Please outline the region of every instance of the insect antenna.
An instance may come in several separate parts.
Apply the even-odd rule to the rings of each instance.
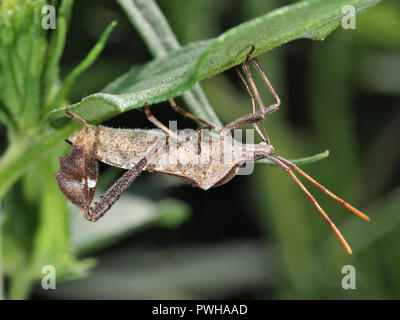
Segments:
[[[292,168],[298,172],[308,180],[318,187],[318,188],[324,192],[329,196],[337,201],[350,211],[359,216],[363,219],[367,221],[371,220],[370,219],[369,217],[360,211],[349,204],[339,197],[334,194],[328,190],[299,168],[294,164],[287,160],[279,156],[275,156],[284,163],[291,168]]]
[[[302,174],[306,174],[295,166],[295,165],[283,158],[278,156],[273,155],[268,158],[273,161],[287,172],[293,179],[302,190],[308,197],[324,218],[326,220],[333,231],[348,253],[352,255],[352,250],[345,239],[336,226],[322,208],[316,200],[302,183],[292,171],[291,168],[297,169]],[[368,217],[364,215],[366,217],[369,219]]]

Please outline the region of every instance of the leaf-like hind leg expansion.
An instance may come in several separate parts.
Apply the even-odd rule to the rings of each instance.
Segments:
[[[70,112],[67,107],[65,111],[67,115],[77,122],[84,126],[84,137],[81,145],[74,145],[71,154],[66,158],[60,157],[60,168],[56,175],[56,178],[60,189],[69,201],[70,201],[78,207],[84,212],[85,218],[90,219],[88,212],[94,195],[98,179],[98,162],[90,157],[87,146],[87,138],[89,126],[87,122]]]
[[[113,205],[120,197],[125,190],[129,188],[129,187],[145,168],[148,163],[162,147],[166,140],[162,139],[157,142],[142,160],[140,160],[136,166],[130,169],[113,184],[108,190],[97,204],[89,210],[85,216],[90,216],[89,220],[95,222],[105,214]]]
[[[90,220],[90,216],[88,213],[95,191],[98,179],[98,162],[90,158],[85,147],[82,145],[74,145],[71,153],[67,158],[59,157],[60,165],[60,169],[56,174],[56,178],[60,189],[67,199],[82,210],[86,219]]]

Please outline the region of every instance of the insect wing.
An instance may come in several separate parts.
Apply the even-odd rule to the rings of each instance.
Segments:
[[[98,170],[98,162],[90,158],[85,147],[83,146],[78,146],[74,145],[71,154],[66,158],[59,157],[60,165],[60,169],[56,174],[56,178],[60,189],[68,200],[84,211],[88,211],[94,195],[99,175]]]

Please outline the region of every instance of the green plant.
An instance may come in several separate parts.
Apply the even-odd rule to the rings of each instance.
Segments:
[[[62,141],[79,126],[67,121],[62,106],[69,104],[67,98],[69,90],[79,75],[93,63],[102,50],[115,24],[111,23],[84,60],[60,82],[59,75],[59,65],[64,47],[73,0],[60,1],[57,19],[57,29],[49,34],[41,27],[41,8],[48,2],[43,0],[29,1],[4,0],[0,5],[0,119],[7,131],[7,147],[0,160],[0,195],[2,206],[1,242],[2,246],[1,267],[10,280],[9,298],[21,298],[26,297],[33,282],[40,279],[42,266],[47,263],[56,266],[59,279],[81,276],[94,264],[92,259],[78,260],[69,245],[68,212],[65,199],[59,191],[53,175],[57,170],[57,156],[64,153],[66,148]],[[218,119],[197,83],[242,62],[251,44],[256,45],[256,54],[260,54],[289,41],[304,37],[321,40],[336,28],[342,16],[341,9],[344,4],[353,4],[359,13],[374,4],[379,0],[310,0],[282,8],[233,28],[216,38],[193,43],[180,47],[159,10],[152,1],[133,1],[119,0],[120,4],[143,37],[155,59],[144,65],[134,68],[111,83],[100,93],[90,95],[78,103],[70,106],[71,111],[92,123],[97,123],[125,111],[142,106],[144,102],[155,103],[184,94],[189,109],[194,113],[212,122],[219,124]],[[162,211],[178,224],[186,216],[187,207],[179,202],[172,199],[162,205]],[[99,236],[98,242],[108,243],[117,231],[111,237]],[[305,161],[309,162],[327,155],[322,154]],[[134,23],[143,18],[146,24]],[[154,222],[161,217],[154,214]],[[50,1],[54,6],[59,1]]]

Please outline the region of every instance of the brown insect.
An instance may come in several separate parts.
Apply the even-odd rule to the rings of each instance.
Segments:
[[[256,57],[251,59],[254,48],[253,45],[243,64],[244,77],[238,68],[235,68],[251,98],[252,113],[242,117],[221,128],[207,122],[185,111],[176,105],[174,100],[170,98],[171,108],[187,117],[201,122],[211,129],[211,132],[195,131],[182,135],[169,129],[153,116],[148,105],[144,106],[147,119],[160,129],[147,130],[139,129],[116,129],[100,126],[91,126],[82,119],[73,114],[66,108],[65,113],[85,127],[71,136],[69,140],[73,145],[73,150],[69,158],[60,158],[60,169],[56,176],[60,189],[69,200],[81,209],[87,219],[94,222],[105,214],[142,171],[157,172],[178,177],[191,184],[204,190],[224,184],[232,179],[247,161],[255,161],[266,158],[274,162],[289,174],[310,199],[328,223],[349,254],[353,252],[340,232],[315,199],[299,180],[292,170],[296,171],[355,214],[368,221],[369,217],[329,191],[291,162],[275,154],[271,142],[261,121],[269,114],[279,109],[281,102],[276,92],[261,68]],[[98,178],[98,161],[128,170],[125,174],[114,183],[97,204],[90,208]],[[232,138],[230,131],[248,124],[252,125],[260,136],[263,142],[256,144],[241,144]],[[265,107],[252,77],[249,65],[250,59],[276,100],[275,104]],[[256,103],[260,106],[257,110]],[[225,152],[228,146],[229,152]]]

